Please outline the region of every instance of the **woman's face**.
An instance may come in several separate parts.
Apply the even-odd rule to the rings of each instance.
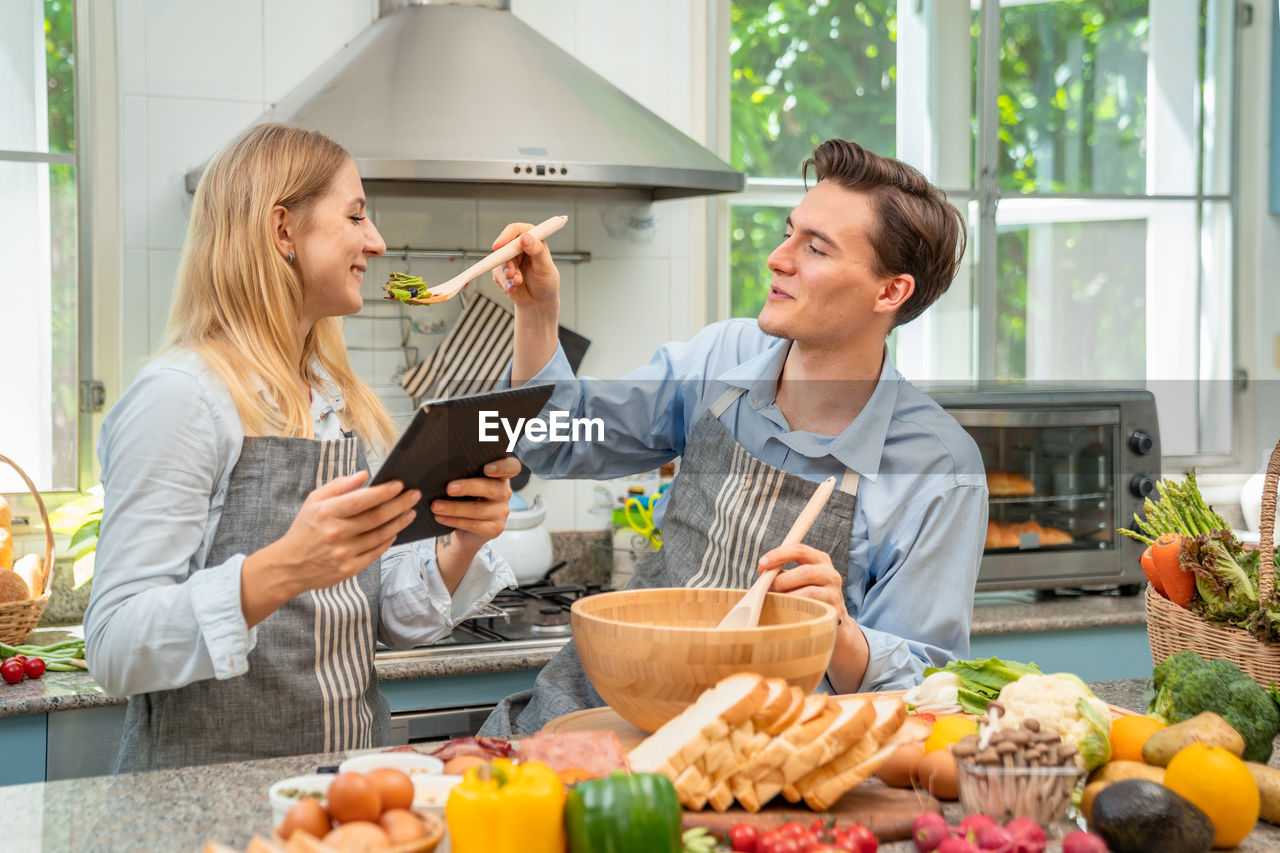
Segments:
[[[373,223],[366,215],[366,201],[356,165],[353,160],[347,160],[337,173],[327,193],[315,201],[304,217],[294,243],[296,258],[294,264],[302,278],[304,289],[303,320],[307,327],[326,317],[354,314],[362,307],[361,284],[369,259],[385,252],[386,245]]]

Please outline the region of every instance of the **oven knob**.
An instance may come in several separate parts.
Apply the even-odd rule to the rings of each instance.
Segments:
[[[1154,448],[1154,441],[1151,435],[1141,431],[1135,431],[1129,438],[1128,442],[1131,449],[1136,453],[1140,455],[1146,455],[1151,453]]]
[[[1135,474],[1131,479],[1129,483],[1130,490],[1136,497],[1143,498],[1151,497],[1156,491],[1156,483],[1150,478],[1142,474]]]

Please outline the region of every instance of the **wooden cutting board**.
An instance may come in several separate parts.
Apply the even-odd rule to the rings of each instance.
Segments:
[[[932,797],[912,790],[890,788],[872,778],[846,794],[823,815],[836,818],[840,824],[855,822],[864,824],[884,842],[910,837],[911,824],[922,812],[942,810],[939,802]],[[683,822],[685,829],[700,826],[724,833],[737,823],[748,820],[764,829],[796,819],[808,825],[817,814],[804,806],[792,804],[779,797],[758,813],[752,814],[736,805],[722,814],[708,808],[699,812],[685,811]],[[577,711],[551,720],[542,729],[547,732],[585,731],[614,731],[625,753],[649,736],[643,730],[626,721],[610,708],[604,707]]]
[[[873,777],[847,793],[821,816],[835,818],[839,826],[855,822],[865,825],[883,842],[910,838],[912,822],[923,812],[941,812],[941,805],[936,799],[922,792],[887,787]],[[777,796],[770,804],[753,814],[736,805],[722,814],[708,808],[699,812],[685,811],[682,823],[684,828],[705,827],[723,834],[738,822],[749,821],[764,830],[796,819],[806,825],[819,815],[806,807],[789,803]]]

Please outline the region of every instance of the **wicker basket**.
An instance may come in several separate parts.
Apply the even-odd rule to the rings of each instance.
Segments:
[[[1242,629],[1211,624],[1165,598],[1148,585],[1145,596],[1147,615],[1147,626],[1153,661],[1157,665],[1176,652],[1184,650],[1195,651],[1207,659],[1220,658],[1230,660],[1262,686],[1268,688],[1280,680],[1280,644],[1263,643]],[[1275,587],[1273,559],[1277,483],[1280,478],[1280,443],[1273,451],[1267,468],[1262,496],[1260,528],[1259,601],[1264,602],[1270,598]]]
[[[44,588],[40,596],[23,601],[0,603],[0,642],[10,645],[18,645],[24,643],[35,629],[50,598],[54,565],[54,539],[45,506],[36,487],[21,467],[7,457],[0,455],[0,461],[9,465],[21,476],[34,498],[40,513],[46,537],[45,578]]]

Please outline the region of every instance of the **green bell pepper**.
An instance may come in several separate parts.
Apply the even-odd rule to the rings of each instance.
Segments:
[[[565,822],[571,853],[681,853],[680,831],[682,812],[673,784],[666,776],[659,774],[632,774],[616,771],[608,777],[582,782],[569,789],[565,805]]]

